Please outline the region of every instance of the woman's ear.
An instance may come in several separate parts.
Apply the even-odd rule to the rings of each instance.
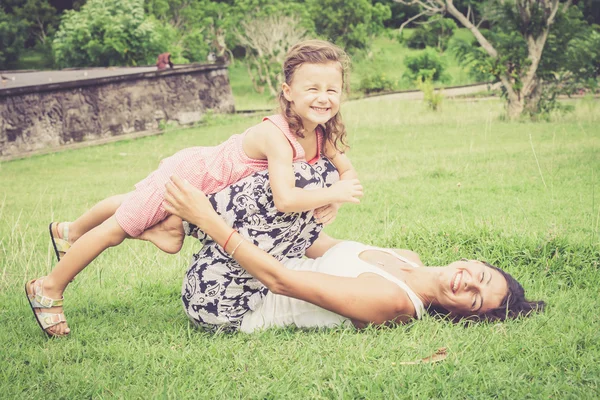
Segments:
[[[287,101],[292,102],[291,97],[291,90],[290,86],[286,83],[284,82],[282,85],[282,91],[284,96]]]

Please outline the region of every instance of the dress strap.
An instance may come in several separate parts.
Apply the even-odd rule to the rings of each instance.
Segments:
[[[324,134],[324,128],[320,125],[319,124],[317,131],[316,140],[317,138],[317,149],[316,156],[312,159],[307,162],[312,165],[313,164],[317,162],[324,154],[323,144]]]
[[[293,161],[305,160],[306,156],[303,148],[298,141],[296,137],[290,130],[289,125],[286,119],[280,113],[275,115],[269,116],[263,118],[263,121],[268,120],[279,128],[288,140],[290,143],[294,151],[294,156]]]

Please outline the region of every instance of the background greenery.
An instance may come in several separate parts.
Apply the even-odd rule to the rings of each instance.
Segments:
[[[535,27],[535,20],[528,26],[518,19],[511,5],[497,4],[496,0],[456,0],[456,7],[466,13],[469,7],[474,18],[483,17],[482,31],[500,52],[499,59],[491,59],[474,40],[471,34],[452,19],[435,17],[408,30],[397,30],[403,23],[420,12],[418,7],[401,4],[392,0],[168,0],[74,0],[5,0],[0,8],[0,69],[85,67],[90,66],[125,66],[153,64],[159,53],[169,51],[175,63],[205,62],[208,58],[242,62],[242,66],[232,68],[261,98],[264,90],[273,97],[273,81],[278,85],[282,56],[292,44],[305,37],[317,37],[333,41],[350,53],[358,64],[352,86],[357,94],[416,87],[414,80],[421,69],[431,69],[431,62],[423,61],[424,53],[430,59],[440,52],[434,80],[442,84],[457,84],[496,79],[508,68],[516,72],[528,67],[527,52],[522,33]],[[555,92],[573,93],[583,87],[595,88],[600,66],[600,8],[594,0],[579,1],[565,14],[561,13],[552,28],[538,74],[552,89],[548,95],[552,100]],[[412,63],[413,73],[406,74],[405,62],[415,58],[420,62]],[[281,24],[280,30],[269,31],[275,24]],[[252,25],[259,27],[255,33],[249,33]],[[280,35],[283,28],[290,32]]]
[[[600,396],[599,338],[600,192],[600,104],[591,98],[570,103],[576,107],[571,114],[553,114],[550,122],[509,122],[502,120],[502,101],[444,101],[440,113],[429,113],[423,103],[383,100],[350,101],[342,106],[352,145],[350,156],[366,189],[361,205],[342,207],[336,223],[325,230],[334,236],[382,246],[410,248],[419,252],[427,265],[441,265],[463,257],[483,259],[506,269],[523,283],[530,298],[547,300],[547,312],[529,319],[467,327],[429,319],[390,329],[304,331],[285,329],[250,335],[209,335],[193,328],[180,307],[181,280],[197,242],[189,239],[179,255],[164,255],[147,243],[130,241],[101,255],[66,291],[66,314],[73,332],[67,339],[46,340],[33,319],[22,289],[27,279],[49,272],[55,263],[46,227],[50,221],[72,220],[97,201],[109,195],[130,190],[133,184],[153,170],[161,159],[188,145],[213,145],[259,121],[261,116],[213,116],[197,128],[170,130],[160,136],[0,163],[0,298],[0,352],[3,362],[0,372],[0,392],[3,398],[156,398],[554,398],[591,399]],[[434,365],[399,365],[428,356],[441,347],[448,348],[449,358]]]

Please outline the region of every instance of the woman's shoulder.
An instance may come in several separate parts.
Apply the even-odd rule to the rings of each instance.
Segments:
[[[376,306],[372,307],[372,315],[369,322],[377,324],[382,324],[389,322],[404,323],[414,318],[417,314],[415,306],[406,290],[390,280],[380,275],[374,274],[363,274],[357,278],[361,281],[361,285],[368,289],[368,291],[375,302]]]

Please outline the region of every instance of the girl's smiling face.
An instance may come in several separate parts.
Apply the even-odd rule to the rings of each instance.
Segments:
[[[338,62],[329,62],[322,64],[306,63],[297,68],[292,77],[291,84],[283,83],[282,87],[285,98],[291,103],[291,107],[301,118],[306,132],[313,132],[318,125],[324,124],[336,115],[339,111],[343,85],[342,69]]]
[[[508,286],[506,280],[501,273],[479,261],[469,260],[455,262],[444,268],[443,272],[439,276],[439,293],[438,300],[439,304],[451,313],[460,316],[480,315],[492,309],[500,307],[508,292]]]

